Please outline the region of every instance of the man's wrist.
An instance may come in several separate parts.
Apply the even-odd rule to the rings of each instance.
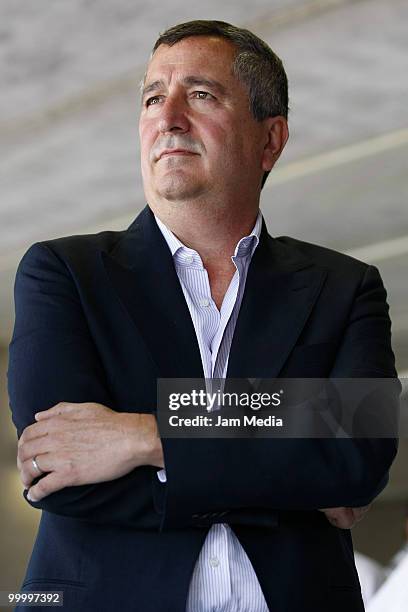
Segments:
[[[155,466],[160,468],[164,468],[164,461],[162,444],[158,428],[156,416],[149,414],[143,414],[144,420],[146,420],[147,430],[146,441],[147,445],[146,456],[146,464]]]
[[[158,430],[156,417],[152,414],[140,413],[122,413],[126,427],[130,458],[135,467],[143,465],[150,465],[160,467],[164,467],[163,453],[161,441]]]

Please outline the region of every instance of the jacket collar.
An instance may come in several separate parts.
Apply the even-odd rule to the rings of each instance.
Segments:
[[[203,371],[198,344],[190,314],[175,269],[171,253],[150,208],[146,206],[109,253],[102,252],[103,261],[110,281],[129,314],[157,366],[158,376],[173,378],[203,378]],[[245,289],[231,348],[227,376],[231,378],[250,377],[274,378],[278,375],[303,328],[317,299],[326,276],[326,271],[318,267],[292,246],[270,236],[263,221],[259,244],[253,256],[248,272]]]

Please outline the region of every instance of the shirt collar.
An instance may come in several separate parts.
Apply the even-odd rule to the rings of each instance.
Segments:
[[[251,257],[259,243],[262,225],[262,215],[259,209],[255,224],[250,234],[240,239],[235,249],[233,258],[240,258]],[[196,251],[184,245],[166,225],[155,215],[154,215],[156,222],[164,237],[174,258],[178,251],[182,251],[184,257],[190,258],[189,263],[196,259],[198,255]]]

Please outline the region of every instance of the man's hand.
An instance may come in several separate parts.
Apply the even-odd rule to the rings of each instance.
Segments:
[[[61,402],[51,408],[35,414],[36,422],[25,429],[18,442],[17,464],[23,484],[27,489],[42,472],[47,474],[29,489],[28,497],[32,501],[38,501],[48,495],[65,487],[96,483],[117,479],[141,465],[154,465],[158,467],[164,467],[162,447],[158,432],[156,419],[154,415],[142,413],[119,413],[101,404],[93,403],[73,403]],[[41,472],[36,469],[33,459],[34,458]]]
[[[320,511],[324,512],[328,520],[334,526],[343,529],[351,529],[356,523],[360,521],[372,505],[367,506],[354,508],[348,507],[342,507],[322,509]]]

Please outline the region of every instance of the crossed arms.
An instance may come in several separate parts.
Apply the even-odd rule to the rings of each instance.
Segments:
[[[336,526],[348,528],[365,513],[366,507],[387,483],[387,472],[397,450],[394,440],[282,441],[285,445],[269,444],[268,440],[228,441],[227,453],[215,440],[160,440],[154,414],[121,412],[110,395],[103,368],[92,340],[72,278],[65,265],[47,245],[32,246],[21,262],[16,279],[16,325],[10,349],[9,378],[10,403],[19,436],[18,465],[24,486],[29,487],[34,506],[53,512],[90,520],[132,525],[139,528],[159,528],[161,520],[158,511],[166,488],[166,526],[189,524],[191,515],[206,508],[209,499],[217,500],[217,509],[259,506],[272,509],[308,509],[325,508],[326,517]],[[393,375],[392,351],[384,340],[389,322],[385,294],[380,277],[373,267],[363,280],[333,372],[334,377],[354,370],[349,358],[349,347],[364,341],[368,361],[375,358],[373,347],[381,343],[389,361],[389,370],[381,369],[382,376]],[[165,464],[168,476],[167,484],[158,483],[156,471]],[[39,480],[32,461],[33,456],[46,475]],[[293,467],[293,482],[288,482],[287,470],[281,468],[289,462]],[[371,369],[380,375],[378,363],[374,361]],[[238,482],[230,475],[235,473],[239,475]],[[192,467],[186,468],[186,456]],[[221,473],[215,467],[225,465]],[[305,465],[305,452],[309,459]]]
[[[38,502],[50,494],[66,487],[90,484],[114,480],[143,465],[164,467],[163,451],[157,428],[156,418],[152,415],[144,414],[118,413],[100,404],[87,403],[73,404],[61,402],[55,406],[36,414],[36,423],[26,428],[19,440],[18,447],[17,463],[23,485],[28,488],[27,499],[33,502]],[[349,529],[363,517],[369,506],[354,508],[331,508],[322,510],[333,525],[340,528]],[[32,486],[33,482],[39,475],[32,461],[34,456],[41,466],[41,471],[47,474]]]

